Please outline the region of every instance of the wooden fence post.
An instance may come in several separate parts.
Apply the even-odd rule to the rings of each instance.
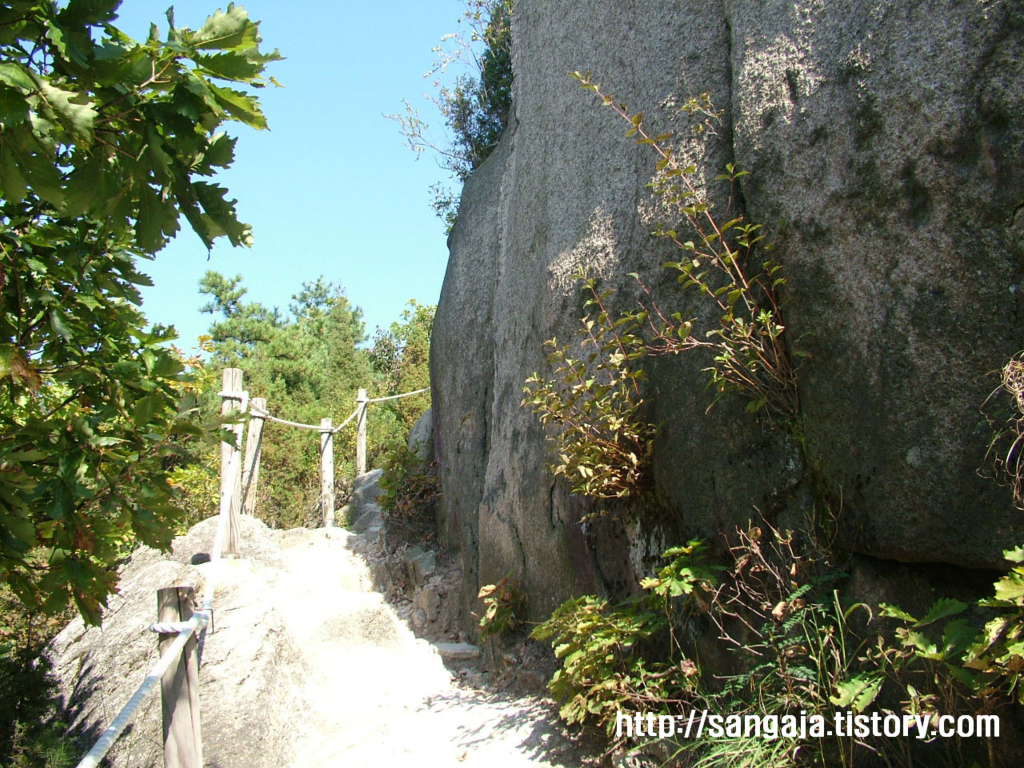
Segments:
[[[334,459],[332,422],[331,418],[322,418],[320,434],[321,484],[321,507],[323,526],[329,528],[334,526],[335,501],[334,486]]]
[[[357,406],[358,410],[357,421],[356,473],[360,475],[366,472],[366,423],[368,400],[367,390],[364,388],[359,388],[357,398]]]
[[[179,658],[174,661],[161,678],[162,714],[165,768],[203,768],[201,728],[200,722],[197,641],[194,633],[185,645]],[[191,587],[171,587],[158,590],[158,622],[186,622],[192,617],[195,590]],[[159,635],[158,644],[160,655],[175,641],[177,633]]]
[[[223,555],[239,555],[239,524],[241,477],[241,451],[242,423],[225,426],[225,430],[230,431],[232,444],[221,442],[221,474],[220,513],[227,516],[227,529],[222,551]],[[222,389],[222,414],[241,411],[242,403],[242,369],[228,368],[223,370]]]
[[[242,478],[242,484],[244,492],[242,513],[246,515],[254,515],[255,510],[264,419],[256,415],[252,415],[249,422],[246,440],[244,468]],[[253,412],[266,413],[267,402],[265,398],[253,398],[251,402]]]

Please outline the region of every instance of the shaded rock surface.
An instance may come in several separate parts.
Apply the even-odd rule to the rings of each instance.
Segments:
[[[407,443],[407,448],[416,454],[420,461],[425,462],[431,461],[434,455],[433,436],[433,417],[432,410],[428,408],[417,421],[410,432]]]
[[[396,520],[382,518],[379,506],[374,502],[364,502],[353,509],[353,527],[357,530],[364,527],[373,534],[361,538],[356,546],[361,555],[366,559],[372,583],[393,605],[398,615],[407,621],[418,636],[432,641],[457,639],[460,635],[453,608],[460,594],[463,574],[449,553],[436,551],[437,541],[431,521],[420,521],[421,525],[414,528],[402,528]],[[356,479],[356,489],[361,491],[360,498],[375,498],[379,491],[365,486],[376,486],[382,476],[368,473]],[[368,527],[367,520],[375,520],[373,529]]]
[[[432,765],[578,765],[571,742],[563,737],[551,704],[535,698],[514,698],[458,686],[443,658],[466,653],[463,647],[447,653],[416,637],[379,593],[371,591],[366,566],[352,549],[366,547],[367,539],[339,529],[273,531],[251,518],[242,518],[242,559],[220,561],[213,631],[204,639],[199,688],[206,766],[286,766],[399,765],[411,761]],[[146,630],[155,617],[155,590],[169,585],[193,585],[200,595],[212,564],[190,565],[210,551],[217,521],[207,520],[176,541],[170,557],[143,548],[122,570],[121,594],[112,602],[102,628],[85,628],[77,619],[54,640],[50,653],[73,727],[83,736],[83,752],[126,702],[156,659],[156,637]],[[112,766],[162,766],[160,701],[152,696],[110,754]]]
[[[1021,3],[805,2],[750,0],[603,4],[518,0],[513,21],[514,115],[498,148],[466,183],[434,327],[431,357],[436,452],[440,466],[442,534],[457,549],[465,578],[461,604],[464,625],[469,627],[477,589],[512,571],[522,576],[535,620],[575,593],[629,590],[664,546],[696,533],[721,544],[721,535],[760,516],[794,528],[823,513],[821,490],[833,499],[842,544],[867,557],[976,567],[996,566],[1007,543],[1024,540],[1024,526],[1005,489],[979,477],[989,435],[978,409],[996,383],[990,374],[1024,345],[1024,7]],[[646,188],[656,157],[623,137],[626,125],[565,74],[586,70],[655,132],[681,131],[677,151],[707,169],[697,182],[714,178],[730,161],[751,174],[739,180],[733,203],[764,229],[789,282],[782,289],[789,339],[812,356],[800,371],[800,429],[812,467],[786,430],[771,429],[743,412],[743,403],[726,397],[711,410],[701,353],[651,361],[652,419],[661,426],[654,457],[654,485],[664,504],[660,513],[582,526],[579,515],[595,508],[567,494],[545,467],[550,458],[536,417],[519,406],[526,377],[546,369],[544,340],[573,338],[585,309],[573,272],[582,265],[616,292],[613,310],[635,307],[637,271],[666,310],[698,315],[712,329],[716,317],[659,265],[678,254],[650,235],[660,215]],[[717,138],[700,149],[675,105],[706,90],[726,112]],[[730,190],[707,181],[710,198],[724,211]]]

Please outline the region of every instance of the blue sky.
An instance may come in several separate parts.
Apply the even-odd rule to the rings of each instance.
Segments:
[[[271,130],[259,132],[228,123],[227,132],[239,138],[235,166],[217,177],[237,200],[241,219],[253,225],[255,243],[250,249],[218,245],[210,254],[182,219],[183,230],[153,261],[141,264],[156,285],[144,291],[144,311],[151,322],[176,325],[182,347],[191,348],[212,317],[199,313],[198,282],[206,270],[243,275],[249,299],[284,310],[303,283],[321,276],[344,287],[350,300],[363,309],[368,333],[397,319],[409,299],[437,303],[447,258],[445,229],[430,207],[429,185],[447,177],[430,155],[417,158],[403,143],[397,124],[382,115],[401,111],[405,97],[436,130],[442,126],[423,94],[433,91],[432,80],[423,77],[444,34],[458,31],[462,0],[292,0],[250,0],[241,4],[260,25],[264,48],[278,48],[286,60],[272,64],[267,71],[286,87],[259,91]],[[116,24],[135,39],[144,38],[154,21],[165,35],[167,1],[124,0]],[[213,11],[227,4],[216,0],[185,0],[174,3],[176,25],[198,28]]]

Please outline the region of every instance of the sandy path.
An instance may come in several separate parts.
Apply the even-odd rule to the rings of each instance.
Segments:
[[[352,534],[340,529],[321,529],[298,534],[284,542],[283,569],[271,585],[271,598],[304,655],[309,677],[301,698],[294,702],[300,742],[290,765],[295,767],[424,765],[431,766],[576,766],[571,745],[558,735],[561,730],[549,707],[534,698],[506,699],[480,691],[456,687],[431,643],[417,639],[378,593],[371,591],[364,563],[346,546]]]

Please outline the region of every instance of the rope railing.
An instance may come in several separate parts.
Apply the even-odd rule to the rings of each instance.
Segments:
[[[134,717],[138,709],[151,693],[172,664],[178,661],[187,642],[193,634],[203,633],[211,620],[216,587],[216,567],[222,556],[223,544],[227,529],[228,516],[222,508],[210,560],[210,573],[206,584],[202,606],[185,624],[155,623],[149,626],[150,631],[165,634],[178,633],[174,642],[167,648],[125,705],[89,751],[78,764],[76,768],[96,768]]]
[[[172,664],[177,661],[189,638],[199,629],[206,626],[209,620],[208,615],[197,611],[179,633],[176,639],[153,668],[125,706],[83,759],[78,763],[77,768],[96,768],[130,722],[139,707],[152,691]]]
[[[314,425],[290,421],[273,416],[269,412],[250,406],[249,412],[252,416],[283,425],[298,428],[323,432],[328,430],[321,425]],[[390,396],[369,399],[361,402],[369,404],[387,401],[416,395],[429,391],[429,387],[414,391]],[[361,407],[358,407],[339,425],[330,429],[335,434],[345,427],[350,421],[358,415]]]
[[[360,409],[358,406],[339,426],[330,428],[326,428],[322,425],[315,425],[307,424],[285,420],[274,416],[263,410],[251,407],[250,412],[251,416],[283,425],[301,429],[312,430],[320,432],[329,432],[336,434],[358,415]]]
[[[423,393],[429,391],[429,387],[410,392],[389,396],[371,399],[367,400],[368,403],[374,403],[397,399]]]
[[[177,621],[158,620],[148,628],[161,636],[162,655],[133,694],[76,768],[97,768],[160,681],[175,677],[176,664],[189,664],[188,655],[193,653],[193,664],[199,665],[208,627],[212,624],[217,575],[223,555],[238,555],[238,516],[246,501],[255,490],[262,439],[262,420],[296,428],[317,431],[321,436],[322,505],[325,527],[333,526],[334,499],[333,436],[357,418],[356,466],[359,474],[365,472],[366,450],[366,412],[369,404],[407,397],[427,392],[429,388],[378,398],[368,398],[366,389],[359,389],[356,409],[338,426],[332,426],[329,418],[323,419],[320,425],[304,424],[274,417],[266,408],[266,401],[260,398],[250,400],[248,392],[242,390],[242,372],[237,369],[225,369],[224,376],[222,414],[249,413],[251,428],[245,448],[245,471],[242,473],[241,423],[229,424],[225,428],[233,431],[233,441],[222,450],[221,498],[218,525],[210,557],[210,568],[200,609],[192,612],[192,588],[180,588],[188,590],[188,612]],[[168,697],[165,690],[164,712],[165,765],[167,765],[168,746],[175,738],[175,751],[189,748],[200,766],[202,749],[198,733],[183,733],[176,723],[191,717],[174,719],[175,706],[181,694]],[[198,723],[198,691],[190,690],[185,697],[188,706],[195,707],[195,718]],[[188,641],[195,636],[197,645],[187,649]],[[162,603],[164,593],[172,590],[159,590]],[[176,635],[169,645],[164,644]]]

